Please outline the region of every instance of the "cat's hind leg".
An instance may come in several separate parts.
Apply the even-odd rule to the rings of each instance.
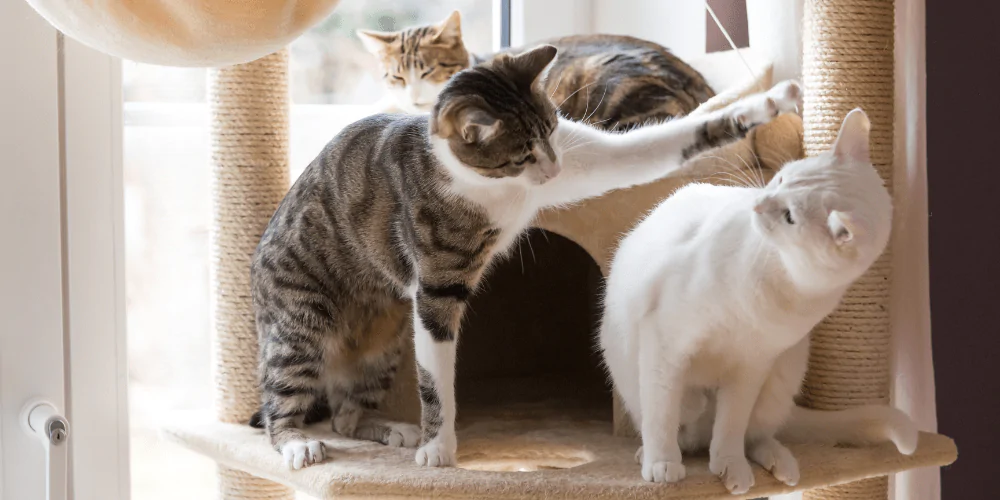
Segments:
[[[710,459],[709,467],[712,472],[720,476],[727,489],[734,494],[745,494],[755,483],[752,469],[746,455],[745,443],[751,415],[762,386],[768,374],[767,369],[756,365],[746,364],[733,370],[723,378],[716,395],[716,414],[709,453]]]
[[[301,431],[306,414],[316,404],[319,381],[308,375],[302,377],[302,372],[312,372],[307,368],[303,368],[291,359],[273,355],[262,360],[265,365],[262,383],[262,414],[264,426],[274,448],[281,453],[288,467],[296,470],[323,461],[326,457],[325,446],[321,441],[309,438]]]
[[[799,391],[807,369],[809,348],[808,336],[784,352],[776,359],[758,396],[751,415],[746,438],[747,451],[750,459],[772,473],[775,478],[791,486],[798,484],[800,473],[797,461],[789,450],[774,437],[788,419],[794,405],[794,397]]]
[[[378,442],[390,446],[415,447],[420,441],[420,428],[413,424],[392,421],[381,416],[378,412],[387,392],[391,389],[402,360],[404,337],[410,333],[410,321],[405,308],[401,314],[398,310],[380,311],[369,318],[359,343],[363,342],[367,355],[357,360],[349,384],[345,387],[332,386],[329,398],[340,401],[333,419],[333,427],[336,432],[344,436]]]
[[[652,320],[640,321],[638,334],[641,341],[639,361],[639,386],[641,414],[642,453],[641,470],[642,476],[646,481],[672,483],[684,479],[686,475],[678,439],[681,416],[681,406],[685,393],[684,374],[687,364],[683,359],[665,363],[659,340],[659,334]]]
[[[326,457],[325,446],[321,441],[307,437],[301,430],[307,415],[320,402],[325,386],[323,380],[326,372],[322,350],[323,340],[328,333],[329,324],[320,325],[299,320],[282,310],[272,313],[258,314],[257,320],[260,337],[259,370],[262,402],[261,415],[265,429],[273,446],[283,456],[288,468],[297,469],[323,461]],[[315,317],[317,312],[300,310],[296,311],[303,317]],[[274,319],[280,316],[281,322]]]
[[[799,467],[796,459],[786,447],[772,437],[759,439],[749,444],[747,448],[748,455],[751,460],[770,472],[778,480],[790,486],[794,486],[798,484],[800,477]]]

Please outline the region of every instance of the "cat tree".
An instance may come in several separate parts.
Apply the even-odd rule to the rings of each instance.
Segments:
[[[416,467],[412,451],[338,438],[324,425],[314,431],[324,435],[331,458],[324,464],[290,472],[262,433],[245,425],[259,400],[256,384],[256,340],[248,284],[249,258],[267,222],[288,187],[288,148],[287,53],[282,51],[253,62],[217,70],[212,77],[215,222],[213,231],[216,337],[217,422],[167,428],[166,437],[219,461],[221,497],[228,499],[291,499],[293,488],[321,498],[687,498],[733,498],[708,470],[705,457],[688,459],[688,478],[675,486],[643,483],[633,457],[637,442],[622,410],[608,398],[596,406],[573,396],[571,386],[548,387],[559,376],[523,374],[513,384],[478,387],[478,400],[460,401],[459,468],[433,469]],[[893,106],[893,1],[870,0],[812,0],[807,2],[804,62],[805,107],[802,120],[789,115],[755,131],[749,138],[695,163],[689,176],[622,191],[541,216],[537,226],[572,240],[604,271],[618,238],[648,209],[692,178],[725,183],[728,173],[745,176],[752,165],[769,177],[783,160],[824,151],[835,137],[844,114],[861,105],[872,120],[871,159],[891,189],[892,176]],[[837,409],[859,404],[888,402],[888,287],[892,275],[887,254],[846,295],[842,306],[814,331],[814,347],[802,403],[819,409]],[[790,445],[803,470],[800,485],[790,488],[756,467],[756,485],[745,499],[803,490],[810,499],[885,499],[887,474],[918,467],[947,465],[957,458],[954,443],[945,436],[924,433],[914,456],[900,456],[891,444],[853,449],[805,444]],[[419,404],[412,375],[400,379],[386,407],[398,417],[418,421]],[[758,80],[727,88],[695,112],[704,112],[770,85],[770,73],[762,66]],[[476,365],[480,360],[460,358],[460,365]]]

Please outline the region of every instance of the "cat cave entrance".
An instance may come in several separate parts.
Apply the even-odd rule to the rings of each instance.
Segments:
[[[415,465],[413,449],[390,448],[375,443],[346,439],[332,432],[328,420],[308,430],[325,441],[329,458],[324,463],[296,471],[289,470],[262,432],[245,425],[210,422],[182,425],[165,430],[166,438],[214,458],[223,465],[281,483],[319,498],[650,498],[742,498],[729,494],[708,468],[705,457],[687,457],[688,478],[675,485],[657,485],[643,481],[633,456],[640,442],[628,434],[625,414],[615,410],[613,393],[594,346],[594,334],[600,312],[601,270],[589,253],[566,237],[535,229],[487,277],[484,287],[471,302],[459,344],[457,381],[459,450],[457,467],[432,469]],[[853,448],[790,444],[802,468],[801,484],[793,488],[776,481],[768,472],[756,467],[756,485],[744,498],[754,498],[855,481],[921,466],[951,463],[956,453],[952,440],[935,434],[922,434],[916,454],[901,456],[891,443],[875,447]],[[413,420],[420,414],[414,380],[402,379],[387,403],[393,413]]]

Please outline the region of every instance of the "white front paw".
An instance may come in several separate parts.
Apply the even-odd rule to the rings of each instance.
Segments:
[[[727,489],[733,494],[745,494],[755,483],[752,469],[746,458],[742,456],[728,456],[726,457],[712,457],[710,460],[710,470],[715,474],[719,475]]]
[[[686,468],[681,462],[665,461],[648,461],[642,464],[642,475],[644,480],[657,483],[674,483],[683,480],[686,476]]]
[[[294,440],[288,442],[282,446],[281,452],[286,465],[291,469],[297,470],[310,465],[319,463],[325,459],[325,446],[321,441],[313,440],[308,441]]]
[[[788,80],[776,85],[766,92],[750,96],[734,104],[733,119],[742,126],[748,129],[761,124],[768,123],[781,113],[798,111],[801,107],[802,91],[800,86],[796,81]]]
[[[788,113],[797,112],[801,110],[803,94],[801,86],[797,81],[791,80],[786,80],[774,85],[771,89],[767,91],[766,95],[772,99],[779,113]]]
[[[456,462],[456,455],[457,447],[454,441],[450,443],[438,438],[436,438],[422,446],[417,450],[415,458],[417,464],[422,466],[435,467],[439,467],[454,466]]]
[[[400,447],[415,447],[419,443],[421,434],[420,427],[412,424],[393,424],[387,442],[387,446]]]

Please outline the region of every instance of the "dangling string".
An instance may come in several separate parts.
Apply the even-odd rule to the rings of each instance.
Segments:
[[[723,25],[717,15],[709,4],[708,0],[705,0],[705,7],[717,26],[723,34],[731,47],[745,67],[750,75],[761,91],[766,90],[760,85],[760,81],[757,75],[734,42],[727,29]]]

